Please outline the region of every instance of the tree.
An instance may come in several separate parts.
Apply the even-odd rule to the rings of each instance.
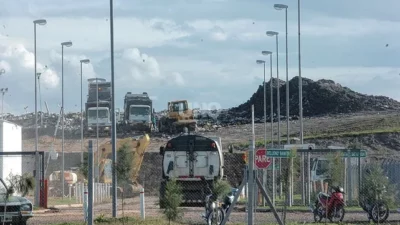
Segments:
[[[228,181],[224,180],[218,180],[214,182],[213,189],[213,194],[218,198],[223,197],[229,193],[230,191],[231,193],[232,188]]]
[[[117,159],[117,163],[116,167],[117,177],[118,183],[123,184],[125,184],[129,182],[130,178],[130,173],[132,169],[133,155],[132,151],[131,150],[131,146],[127,144],[123,144],[118,150]]]
[[[7,178],[7,180],[10,184],[10,187],[15,191],[21,193],[22,197],[26,196],[29,192],[30,191],[34,190],[35,186],[35,181],[33,176],[27,173],[26,173],[22,175],[13,175],[11,172]]]
[[[169,221],[170,225],[171,221],[175,221],[181,218],[182,217],[182,213],[179,207],[181,205],[182,201],[182,189],[180,185],[175,180],[171,179],[173,180],[170,180],[166,183],[164,196],[162,196],[160,204],[164,206],[165,208],[163,212]]]
[[[338,186],[343,185],[344,172],[344,168],[345,166],[342,157],[341,152],[335,152],[337,153],[333,153],[328,156],[328,175],[329,177],[328,182],[330,186]]]
[[[394,185],[393,185],[385,174],[383,169],[376,163],[367,166],[362,178],[361,194],[361,198],[366,201],[370,204],[377,200],[377,193],[381,192],[383,187],[386,189],[386,192],[381,195],[382,200],[390,206],[394,206],[395,202],[396,193],[396,189]]]

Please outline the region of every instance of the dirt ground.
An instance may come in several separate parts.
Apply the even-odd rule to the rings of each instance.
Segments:
[[[396,112],[370,112],[364,113],[339,115],[327,117],[305,118],[303,123],[304,129],[305,143],[317,143],[325,147],[325,145],[338,145],[345,146],[352,142],[357,141],[365,145],[367,150],[377,150],[377,149],[394,152],[400,149],[400,142],[397,134],[400,130],[400,113]],[[227,144],[241,143],[242,145],[252,139],[252,127],[250,123],[244,125],[234,125],[220,128],[205,132],[199,133],[209,136],[218,136],[222,138],[223,148],[227,150]],[[39,150],[48,151],[51,149],[53,143],[55,151],[61,151],[61,140],[59,137],[53,141],[53,138],[49,136],[40,136],[39,145]],[[161,145],[165,144],[169,137],[168,135],[155,134],[151,136],[151,143],[148,152],[158,152]],[[65,139],[65,152],[79,152],[81,148],[80,134],[74,138],[71,136]],[[289,132],[291,138],[299,137],[300,127],[299,121],[290,121]],[[264,137],[264,124],[258,122],[255,127],[256,140],[261,141]],[[24,151],[30,151],[34,150],[34,139],[23,139],[23,145]],[[280,131],[281,135],[281,142],[284,143],[286,139],[286,121],[281,121]],[[273,131],[274,143],[277,144],[277,137],[278,123],[273,123]],[[270,140],[271,134],[270,123],[267,123],[267,140]],[[100,145],[109,141],[111,138],[99,138]],[[87,145],[89,139],[85,139],[83,144]],[[96,139],[91,138],[96,146]],[[393,133],[389,136],[387,132]],[[382,135],[377,134],[384,132]]]
[[[27,223],[30,225],[40,225],[67,222],[83,222],[83,212],[82,208],[68,208],[66,209],[61,209],[61,211],[57,213],[46,213],[38,214]],[[124,213],[122,210],[122,201],[119,199],[118,213],[118,217],[127,216],[140,216],[139,197],[124,200]],[[204,209],[200,207],[182,207],[183,215],[183,219],[182,219],[185,224],[206,224],[204,220],[201,217]],[[153,217],[162,217],[162,212],[156,203],[159,198],[150,196],[145,198],[146,200],[146,206],[145,216],[146,218]],[[287,214],[287,222],[309,223],[313,223],[313,216],[311,212],[292,212]],[[357,212],[345,213],[344,223],[352,223],[369,224],[365,213]],[[254,217],[255,219],[255,224],[277,223],[271,212],[256,212]],[[248,213],[243,210],[243,206],[237,206],[241,208],[236,210],[231,215],[229,224],[238,223],[246,223]],[[94,209],[94,218],[103,215],[110,217],[111,215],[111,203],[97,205]],[[397,224],[400,220],[400,213],[390,213],[388,224]]]

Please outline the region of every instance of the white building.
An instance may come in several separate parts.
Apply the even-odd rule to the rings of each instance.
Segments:
[[[1,155],[1,152],[22,152],[22,127],[18,125],[8,121],[0,120],[0,177],[7,183],[6,181],[11,172],[14,175],[22,175],[22,159],[21,155],[11,155],[9,156],[5,155]]]

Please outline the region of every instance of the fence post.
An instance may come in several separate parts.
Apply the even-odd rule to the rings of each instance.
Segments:
[[[145,219],[145,207],[144,192],[144,188],[141,188],[140,195],[140,206],[141,218],[144,219]]]
[[[91,140],[89,140],[89,144],[88,165],[88,195],[89,193],[88,200],[88,225],[93,225],[93,190],[94,184],[93,186],[94,180],[94,176],[93,171],[94,173],[93,167],[94,169],[93,150],[93,141]]]

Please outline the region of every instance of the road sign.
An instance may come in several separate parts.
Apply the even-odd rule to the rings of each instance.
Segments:
[[[267,159],[267,150],[265,149],[259,149],[256,151],[255,158],[255,165],[260,169],[264,169],[268,167],[272,162],[268,157]]]
[[[347,157],[356,158],[360,157],[363,158],[367,156],[367,152],[364,150],[359,151],[361,152],[355,151],[357,152],[343,152],[343,157]]]
[[[267,157],[276,158],[289,158],[290,156],[290,154],[291,150],[281,149],[269,149],[267,153]]]

